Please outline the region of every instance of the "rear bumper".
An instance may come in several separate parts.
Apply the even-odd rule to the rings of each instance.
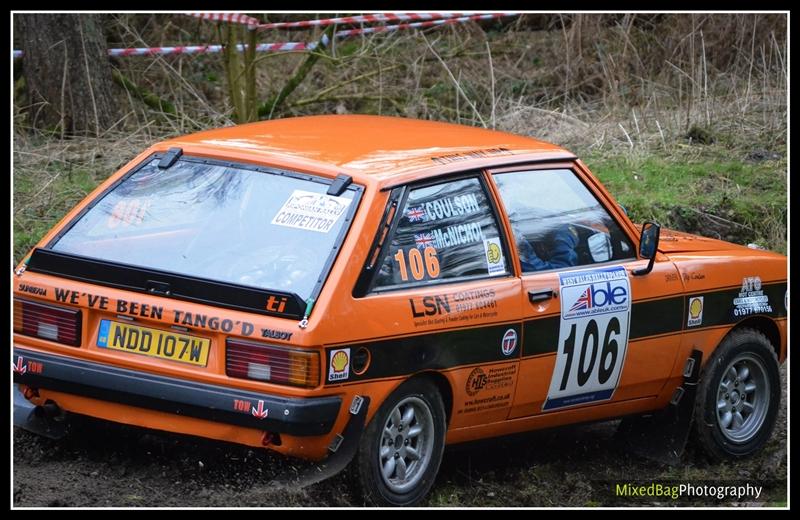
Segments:
[[[295,436],[315,436],[329,433],[339,413],[341,397],[287,398],[163,376],[14,347],[13,382],[37,389],[46,389],[201,419]]]

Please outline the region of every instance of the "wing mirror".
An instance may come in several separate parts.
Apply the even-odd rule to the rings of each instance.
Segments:
[[[652,271],[658,247],[660,231],[660,225],[656,223],[648,221],[643,224],[640,237],[639,248],[639,254],[641,258],[649,259],[647,266],[643,268],[633,270],[632,274],[637,276],[647,274]]]

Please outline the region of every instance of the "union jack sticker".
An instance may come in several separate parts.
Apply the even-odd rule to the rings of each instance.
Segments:
[[[425,220],[425,212],[422,206],[417,207],[408,209],[406,215],[410,223],[411,222],[419,222]]]
[[[434,244],[434,239],[431,233],[423,233],[419,234],[415,234],[414,237],[417,249],[424,249],[427,247],[432,247]]]

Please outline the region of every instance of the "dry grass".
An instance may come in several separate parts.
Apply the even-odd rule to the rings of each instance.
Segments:
[[[752,154],[778,158],[771,181],[773,193],[786,192],[787,92],[786,16],[757,14],[716,15],[575,15],[526,15],[504,22],[473,23],[424,31],[401,31],[370,37],[339,40],[271,117],[284,117],[316,113],[371,113],[458,122],[533,136],[561,144],[582,156],[625,159],[614,164],[632,167],[654,155],[665,161],[681,162],[693,154],[702,162],[723,157],[746,164]],[[102,138],[77,141],[49,137],[28,127],[26,115],[40,108],[27,106],[23,87],[15,94],[15,230],[27,235],[15,244],[19,249],[30,245],[37,232],[29,233],[31,225],[39,229],[69,207],[84,190],[62,181],[66,171],[86,172],[85,188],[103,178],[148,144],[172,136],[232,123],[222,55],[211,55],[123,58],[112,62],[125,77],[175,106],[175,115],[156,112],[127,90],[117,88],[123,118]],[[110,47],[218,43],[220,38],[215,24],[184,15],[106,15]],[[303,53],[259,54],[256,87],[258,98],[264,102],[280,91],[304,58]],[[786,211],[768,214],[770,245],[785,251]],[[309,32],[264,32],[259,41],[314,41],[320,30]],[[715,141],[713,146],[698,145],[687,138],[687,134]],[[269,15],[271,20],[299,16]]]

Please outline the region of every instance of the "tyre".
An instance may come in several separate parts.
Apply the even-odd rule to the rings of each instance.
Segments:
[[[446,414],[441,396],[435,385],[427,379],[417,378],[405,382],[385,400],[369,424],[362,436],[355,462],[356,479],[366,503],[377,506],[407,506],[416,504],[426,496],[433,484],[442,459],[446,429]]]
[[[702,373],[694,413],[694,433],[700,447],[713,458],[718,460],[742,458],[750,455],[762,448],[769,438],[775,425],[781,397],[781,386],[778,360],[772,345],[765,335],[753,329],[740,329],[728,334],[710,358]]]

